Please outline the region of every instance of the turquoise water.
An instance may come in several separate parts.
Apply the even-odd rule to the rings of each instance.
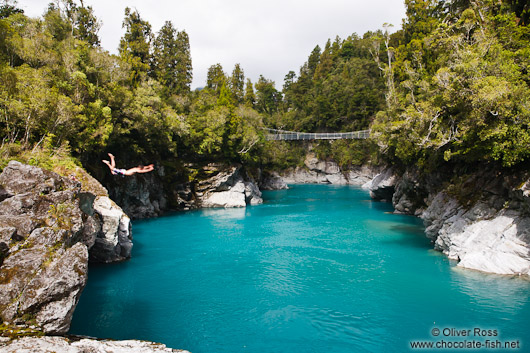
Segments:
[[[186,212],[156,219],[133,222],[134,246],[131,260],[120,264],[90,267],[89,280],[74,316],[71,333],[116,339],[140,339],[161,342],[173,348],[187,349],[194,353],[209,352],[408,352],[412,340],[436,341],[442,339],[449,341],[457,338],[431,335],[432,328],[481,329],[497,330],[498,334],[493,340],[520,340],[521,351],[530,351],[530,282],[522,279],[492,275],[457,268],[444,256],[432,250],[432,244],[424,237],[422,223],[414,217],[394,215],[390,204],[372,202],[366,192],[357,188],[320,185],[299,185],[289,190],[264,193],[265,204],[244,209],[220,209]]]

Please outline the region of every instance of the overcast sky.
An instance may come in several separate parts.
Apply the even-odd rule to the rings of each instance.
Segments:
[[[122,23],[124,16],[124,10],[127,6],[138,10],[142,18],[151,24],[153,32],[157,33],[166,20],[170,20],[178,30],[184,30],[189,34],[193,66],[193,79],[192,88],[205,86],[208,67],[217,63],[222,65],[226,73],[230,75],[236,63],[240,63],[247,77],[256,82],[260,74],[276,82],[276,88],[281,89],[286,74],[292,69],[296,74],[316,45],[324,46],[328,38],[334,39],[337,35],[344,39],[353,33],[361,35],[367,31],[381,29],[384,22],[394,24],[394,30],[400,29],[405,13],[404,0],[270,0],[259,1],[245,0],[84,0],[85,6],[92,6],[96,15],[103,23],[99,33],[103,48],[113,53],[117,53],[119,41],[123,34]],[[41,16],[51,0],[19,0],[18,5],[29,16],[34,17]]]

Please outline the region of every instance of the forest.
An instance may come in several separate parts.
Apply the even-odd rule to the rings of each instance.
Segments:
[[[15,2],[3,1],[0,10],[0,169],[12,158],[65,173],[75,165],[81,165],[93,172],[95,168],[104,168],[100,161],[110,151],[127,164],[155,161],[169,172],[179,172],[185,164],[217,162],[236,163],[273,170],[278,170],[302,164],[308,145],[295,142],[274,143],[265,140],[265,127],[308,132],[352,131],[371,128],[371,137],[368,141],[346,140],[315,143],[310,146],[323,159],[333,159],[343,168],[369,163],[385,163],[431,170],[449,163],[493,163],[502,169],[524,166],[530,155],[530,5],[524,0],[405,0],[406,16],[399,30],[392,32],[392,25],[384,24],[382,29],[328,40],[323,46],[316,45],[300,68],[287,73],[281,90],[270,80],[261,75],[256,83],[245,77],[244,68],[237,64],[228,72],[219,64],[211,65],[203,89],[191,90],[192,74],[191,46],[187,32],[169,21],[156,33],[138,11],[126,7],[123,22],[124,33],[116,56],[101,47],[98,32],[102,25],[91,7],[75,0],[61,0],[50,4],[40,18],[28,18]]]

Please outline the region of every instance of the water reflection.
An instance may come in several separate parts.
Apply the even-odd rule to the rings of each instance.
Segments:
[[[452,279],[461,292],[467,295],[472,302],[483,307],[495,308],[502,307],[504,311],[509,311],[513,314],[517,312],[528,303],[528,298],[524,298],[530,291],[530,280],[525,277],[512,276],[492,274],[463,268],[454,265],[451,269],[451,275]]]
[[[228,220],[240,219],[244,219],[247,211],[246,208],[226,208],[228,209],[220,208],[213,208],[209,209],[205,209],[201,210],[201,216],[206,217],[221,221]]]

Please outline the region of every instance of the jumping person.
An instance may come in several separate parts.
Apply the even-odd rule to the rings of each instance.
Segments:
[[[129,176],[134,174],[137,173],[146,173],[151,171],[154,170],[154,166],[155,165],[151,164],[147,166],[140,166],[128,169],[117,169],[115,165],[115,160],[114,156],[110,153],[108,153],[108,154],[110,158],[110,162],[106,160],[102,160],[102,162],[106,164],[110,169],[112,174],[115,175]]]

